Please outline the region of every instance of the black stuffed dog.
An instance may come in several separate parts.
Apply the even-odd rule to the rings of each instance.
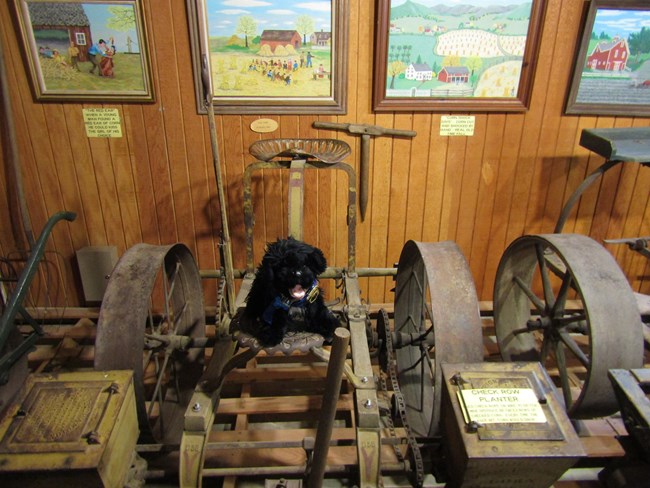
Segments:
[[[331,340],[338,321],[325,305],[316,277],[328,267],[322,250],[290,237],[269,244],[256,274],[246,301],[246,306],[240,318],[240,330],[254,336],[265,346],[273,346],[280,343],[288,331],[306,331],[320,334],[327,340]]]

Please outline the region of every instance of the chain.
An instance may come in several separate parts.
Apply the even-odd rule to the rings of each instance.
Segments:
[[[216,326],[216,331],[218,335],[221,324],[221,322],[223,311],[225,304],[225,293],[226,279],[220,278],[217,283],[217,294],[215,322]]]
[[[423,486],[424,480],[424,467],[420,449],[407,421],[406,408],[406,403],[400,389],[398,379],[396,361],[393,356],[393,347],[392,338],[388,316],[385,310],[381,308],[380,312],[385,330],[387,362],[387,368],[393,391],[395,403],[397,407],[401,421],[405,430],[408,443],[415,468],[415,486],[419,488]]]
[[[388,408],[384,409],[387,414],[385,418],[385,423],[390,432],[391,437],[396,439],[397,437],[396,429],[393,422],[391,412],[390,406],[391,402],[388,394],[388,390],[386,382],[386,374],[382,371],[379,378],[379,384],[381,391],[384,396],[386,402],[389,406]],[[405,458],[399,443],[398,445],[396,442],[393,446],[397,458],[400,463],[404,463]]]

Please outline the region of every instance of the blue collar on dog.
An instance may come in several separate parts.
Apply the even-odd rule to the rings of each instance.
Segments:
[[[273,319],[273,315],[275,311],[281,309],[286,311],[293,307],[302,307],[306,306],[307,302],[312,303],[314,302],[319,294],[318,281],[314,280],[311,287],[306,292],[303,298],[296,300],[292,300],[282,295],[277,295],[271,303],[267,307],[262,315],[262,320],[268,324],[271,324]]]

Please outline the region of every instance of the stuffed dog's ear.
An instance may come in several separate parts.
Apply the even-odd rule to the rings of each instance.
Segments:
[[[327,267],[327,263],[323,253],[319,248],[313,247],[309,253],[307,257],[307,264],[312,271],[314,271],[316,275],[323,273]]]
[[[267,245],[266,249],[258,270],[259,274],[265,279],[266,283],[272,283],[274,278],[274,269],[278,263],[279,259],[278,253],[280,252],[278,241]]]

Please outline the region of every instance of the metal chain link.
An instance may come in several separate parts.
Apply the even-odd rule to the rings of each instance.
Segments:
[[[388,388],[386,382],[386,373],[381,372],[379,379],[379,385],[386,402],[389,406],[388,408],[384,409],[387,414],[385,417],[385,421],[386,425],[390,432],[391,437],[397,439],[397,434],[396,429],[392,418],[390,404],[391,404],[388,392]],[[405,458],[400,446],[400,444],[395,443],[393,447],[397,458],[400,463],[404,463]]]
[[[215,323],[216,327],[215,328],[218,335],[220,328],[221,324],[222,316],[225,306],[225,293],[226,279],[220,278],[217,283],[217,293]]]
[[[419,446],[412,432],[407,420],[406,409],[406,404],[398,382],[396,361],[393,356],[393,347],[392,338],[388,316],[384,308],[379,311],[385,329],[387,361],[387,368],[391,383],[395,400],[402,423],[406,433],[407,442],[409,446],[415,469],[415,486],[418,488],[422,487],[424,482],[424,466]]]

